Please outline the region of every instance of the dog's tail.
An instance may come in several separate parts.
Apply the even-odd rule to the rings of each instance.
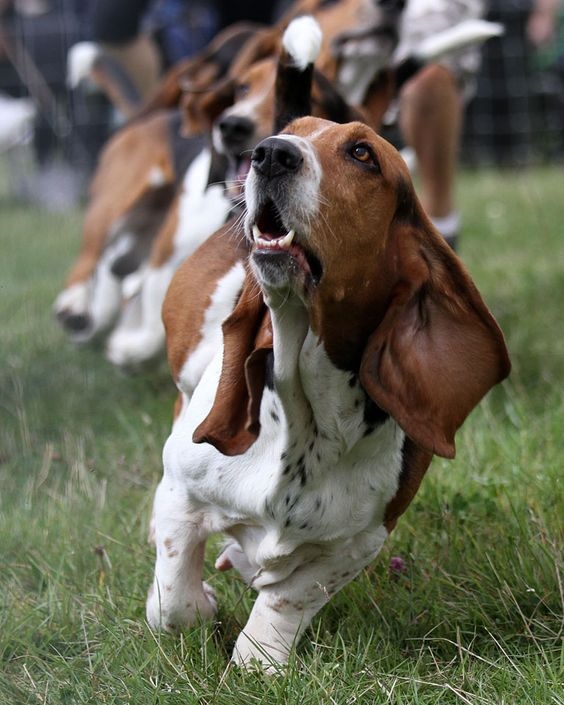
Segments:
[[[311,114],[311,91],[314,72],[314,63],[318,56],[321,48],[322,36],[321,28],[315,19],[310,16],[303,16],[295,19],[289,24],[283,35],[281,52],[278,63],[275,88],[274,125],[274,131],[279,132],[293,119]]]
[[[93,42],[80,42],[70,48],[67,58],[67,84],[71,89],[75,89],[84,81],[89,79],[102,91],[122,114],[126,118],[131,117],[138,109],[142,103],[142,98],[139,92],[119,62],[109,55],[97,44]]]

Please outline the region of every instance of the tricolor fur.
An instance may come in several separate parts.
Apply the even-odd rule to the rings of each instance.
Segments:
[[[164,451],[164,474],[155,497],[154,524],[157,555],[154,580],[147,599],[147,618],[151,627],[173,631],[215,614],[216,604],[212,590],[202,579],[205,542],[210,533],[225,532],[232,541],[217,560],[218,569],[236,568],[258,593],[252,612],[235,645],[233,661],[247,665],[254,658],[268,668],[285,662],[293,645],[322,606],[374,558],[416,492],[434,453],[452,458],[456,430],[485,393],[509,373],[509,361],[502,334],[459,259],[436,232],[420,207],[400,154],[362,123],[339,125],[310,117],[293,122],[280,136],[264,140],[255,149],[246,188],[245,242],[216,235],[187,261],[171,285],[165,308],[169,356],[182,395],[173,429]],[[205,364],[205,340],[219,341],[218,320],[229,312],[222,325],[223,342]],[[208,281],[198,296],[193,280]],[[199,358],[189,373],[191,352]]]

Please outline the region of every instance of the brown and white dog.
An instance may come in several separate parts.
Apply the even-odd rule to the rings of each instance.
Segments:
[[[241,24],[224,31],[199,55],[183,63],[164,77],[162,87],[144,107],[135,113],[134,118],[111,138],[103,151],[90,187],[89,201],[84,220],[81,248],[54,306],[55,315],[74,342],[86,342],[105,336],[119,320],[124,298],[124,279],[146,265],[154,248],[154,239],[162,229],[164,241],[174,236],[180,204],[188,183],[202,192],[207,185],[210,159],[206,136],[197,132],[201,125],[197,125],[187,134],[178,109],[187,81],[191,91],[197,89],[191,100],[192,111],[197,112],[195,105],[205,94],[205,90],[228,71],[235,56],[256,31],[256,26]],[[74,84],[92,67],[99,52],[79,45],[71,64]],[[121,102],[128,101],[119,81],[113,81],[112,95],[123,94]],[[132,326],[136,313],[128,310],[125,321],[120,321],[122,328]],[[134,287],[140,285],[140,276],[125,284],[126,299]],[[224,219],[212,218],[205,235],[210,234]],[[164,289],[157,304],[157,320],[160,327],[160,303],[164,294]],[[211,211],[217,204],[217,194],[214,190]],[[156,259],[162,251],[163,246],[156,246]],[[151,298],[151,280],[145,297]],[[192,176],[186,176],[189,166],[193,166]],[[190,208],[198,198],[193,193]],[[162,341],[155,346],[160,350]]]
[[[246,187],[245,240],[216,235],[185,263],[168,292],[165,313],[170,359],[181,394],[173,429],[164,449],[164,474],[156,493],[154,523],[157,554],[154,579],[147,599],[147,618],[151,628],[172,631],[216,614],[215,597],[202,575],[206,538],[221,531],[231,539],[215,565],[219,569],[234,567],[259,592],[250,616],[234,647],[233,661],[245,665],[255,659],[267,669],[286,662],[293,645],[322,606],[373,559],[416,493],[434,454],[454,458],[456,430],[488,390],[506,377],[511,367],[503,335],[460,260],[436,232],[417,200],[408,171],[397,151],[362,123],[338,124],[310,117],[295,120],[281,135],[267,138],[255,148]]]
[[[90,199],[84,218],[82,240],[80,250],[68,276],[65,285],[54,304],[55,315],[74,342],[86,342],[104,333],[112,326],[119,314],[122,300],[121,280],[131,268],[134,260],[143,258],[150,248],[150,242],[161,224],[174,197],[177,176],[201,149],[204,140],[197,138],[185,141],[181,151],[176,144],[179,119],[168,110],[148,117],[122,129],[112,138],[104,149],[90,188]],[[130,254],[131,263],[125,267],[123,256]]]
[[[240,202],[240,189],[225,189],[225,180],[239,178],[233,157],[223,149],[213,150],[206,145],[188,167],[178,198],[153,244],[149,264],[139,276],[139,291],[128,303],[120,321],[108,338],[106,352],[108,359],[115,364],[126,367],[134,367],[155,357],[164,349],[165,333],[161,318],[161,309],[167,288],[177,268],[200,244],[222,226],[234,206]],[[305,77],[303,101],[309,106],[310,87],[313,64],[319,50],[321,37],[318,25],[308,16],[292,22],[284,34],[285,39],[298,36],[300,41],[294,42],[291,53],[283,50],[279,63],[274,59],[260,62],[243,71],[243,75],[258,73],[264,86],[259,99],[266,103],[265,114],[269,117],[264,135],[253,134],[254,140],[247,144],[248,153],[262,137],[272,132],[275,98],[275,81],[278,70],[288,72],[295,66],[296,75]],[[222,165],[218,172],[217,165],[218,160]],[[290,66],[279,64],[286,60]],[[226,155],[231,157],[224,165]],[[244,62],[240,59],[241,70]]]

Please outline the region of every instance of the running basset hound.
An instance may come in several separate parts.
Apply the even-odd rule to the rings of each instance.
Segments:
[[[181,393],[174,425],[164,451],[164,475],[156,493],[154,523],[157,552],[154,580],[147,599],[147,618],[151,628],[172,631],[216,614],[214,591],[202,579],[205,542],[210,533],[224,532],[230,540],[215,563],[218,569],[236,568],[258,593],[250,618],[236,642],[232,660],[245,666],[255,659],[269,669],[286,662],[292,646],[323,605],[373,559],[416,493],[433,455],[454,458],[456,430],[489,389],[509,375],[510,363],[503,335],[460,260],[434,229],[418,202],[407,168],[396,150],[363,123],[338,124],[307,116],[294,121],[278,136],[266,138],[254,150],[246,188],[244,235],[234,230],[216,235],[179,270],[164,307],[170,358]]]

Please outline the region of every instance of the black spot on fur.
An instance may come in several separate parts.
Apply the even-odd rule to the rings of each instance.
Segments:
[[[265,385],[271,392],[274,388],[274,374],[273,370],[274,360],[274,356],[272,351],[270,351],[266,354],[265,361]]]
[[[277,415],[275,411],[271,411],[271,417],[275,423],[279,423],[280,420],[278,415]]]
[[[265,511],[269,517],[274,518],[274,512],[270,503],[267,499],[265,502]]]
[[[364,422],[367,426],[372,427],[372,430],[383,423],[389,418],[389,414],[383,410],[373,402],[371,398],[366,395],[364,409]]]

